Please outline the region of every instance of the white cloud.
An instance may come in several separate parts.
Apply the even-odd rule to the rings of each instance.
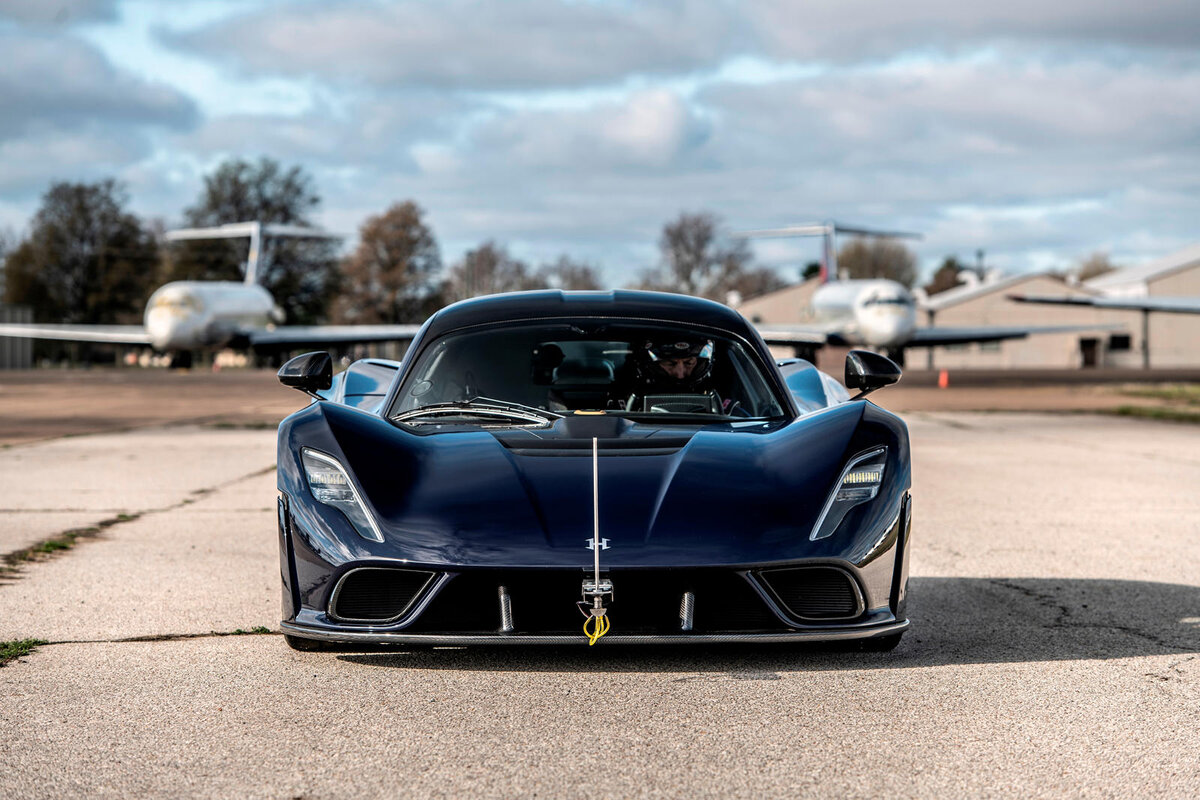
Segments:
[[[64,26],[72,23],[111,19],[115,17],[116,0],[6,0],[0,8],[0,19],[7,18],[26,25],[49,26]]]
[[[22,130],[40,126],[70,129],[84,121],[107,122],[131,126],[146,124],[181,127],[191,124],[195,117],[194,107],[186,98],[168,86],[140,80],[116,71],[96,49],[74,37],[0,30],[0,52],[4,53],[5,68],[0,73],[0,137],[10,136]]]
[[[4,30],[0,32],[0,49],[5,55],[5,69],[0,72],[0,139],[0,193],[7,201],[31,203],[53,180],[83,181],[113,176],[153,151],[156,132],[185,129],[196,121],[196,111],[188,99],[169,86],[143,81],[114,69],[100,52],[72,35],[30,31],[20,32]]]
[[[7,167],[0,200],[6,218],[52,177],[79,179],[115,175],[128,181],[137,209],[172,218],[195,197],[201,176],[225,156],[270,156],[308,169],[324,199],[323,224],[348,232],[398,199],[413,198],[427,209],[447,261],[488,237],[506,241],[518,255],[536,259],[565,251],[606,264],[612,280],[625,280],[653,261],[661,224],[683,210],[713,210],[738,229],[827,217],[925,231],[917,249],[925,260],[988,249],[990,262],[1018,268],[1059,258],[1065,263],[1102,246],[1128,261],[1194,239],[1200,204],[1200,54],[1185,45],[1200,38],[1200,8],[1193,0],[1013,2],[992,8],[929,0],[896,5],[850,0],[732,2],[681,0],[647,3],[552,0],[409,2],[155,4],[126,0],[111,22],[60,30],[0,22],[9,68],[0,75],[0,152]],[[804,244],[761,253],[781,262],[816,257]]]
[[[786,0],[762,0],[745,5],[746,15],[760,36],[766,53],[777,58],[847,62],[880,59],[915,50],[970,51],[982,43],[1022,41],[1076,45],[1114,44],[1140,48],[1165,48],[1193,52],[1200,37],[1200,8],[1191,0],[1146,0],[1134,4],[1124,0],[1007,0],[1003,3],[975,4],[951,0],[912,0],[902,3],[881,3],[874,0],[808,0],[802,4]]]
[[[735,55],[753,46],[734,4],[712,0],[676,0],[654,3],[563,2],[559,0],[511,0],[501,3],[472,0],[444,0],[437,2],[369,3],[298,3],[226,20],[186,33],[163,33],[175,45],[216,57],[234,59],[246,70],[258,74],[321,75],[330,80],[383,87],[412,86],[476,90],[591,85],[620,80],[632,73],[663,75],[705,67],[723,56]]]

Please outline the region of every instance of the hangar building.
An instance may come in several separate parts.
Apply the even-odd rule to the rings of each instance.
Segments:
[[[1118,367],[1139,365],[1140,332],[1130,323],[1137,314],[1085,307],[1042,305],[1015,303],[1007,298],[1008,294],[1076,296],[1092,294],[1053,275],[1037,273],[1009,277],[972,286],[962,286],[931,296],[923,312],[923,324],[946,327],[1096,325],[1098,330],[1063,333],[1035,334],[1021,339],[926,348],[927,354],[912,353],[909,364],[941,369],[966,368],[991,369],[1016,368],[1069,368],[1103,366]]]
[[[1154,297],[1191,297],[1200,302],[1200,243],[1139,266],[1125,268],[1088,280],[1084,285],[1091,292],[1099,295],[1127,298]],[[1155,312],[1148,316],[1149,361],[1151,367],[1185,367],[1200,366],[1200,314],[1186,314]],[[1143,322],[1141,311],[1118,312],[1141,337]]]

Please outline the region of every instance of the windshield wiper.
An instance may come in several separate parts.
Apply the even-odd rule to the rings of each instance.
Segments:
[[[452,418],[456,417],[493,418],[511,421],[540,424],[546,424],[556,419],[562,419],[561,414],[516,403],[477,397],[473,399],[432,404],[409,410],[393,416],[393,422],[407,422],[423,418]]]
[[[559,413],[510,401],[500,400],[480,396],[476,396],[468,400],[460,402],[473,406],[481,406],[519,410],[535,414],[552,419],[561,419],[565,416]]]

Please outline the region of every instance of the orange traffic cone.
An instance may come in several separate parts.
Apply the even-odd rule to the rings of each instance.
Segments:
[[[938,388],[945,389],[949,387],[949,375],[947,370],[941,370],[938,379]]]

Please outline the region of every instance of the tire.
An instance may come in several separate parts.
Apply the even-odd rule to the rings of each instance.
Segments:
[[[895,649],[898,645],[903,637],[903,632],[886,635],[860,640],[860,650],[868,652],[889,652]]]
[[[284,634],[284,638],[288,646],[294,650],[304,652],[311,652],[326,651],[331,649],[329,644],[318,640],[295,636],[288,634]]]

